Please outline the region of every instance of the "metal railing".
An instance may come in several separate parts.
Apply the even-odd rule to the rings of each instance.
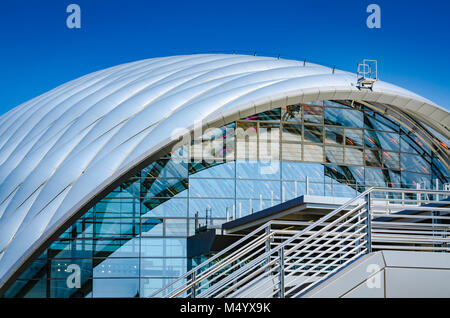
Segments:
[[[450,216],[449,191],[405,189],[371,188],[360,194],[343,205],[313,223],[301,222],[291,222],[286,229],[286,222],[271,221],[261,226],[165,287],[153,294],[153,297],[298,297],[340,270],[361,256],[373,250],[387,249],[417,251],[450,252]]]

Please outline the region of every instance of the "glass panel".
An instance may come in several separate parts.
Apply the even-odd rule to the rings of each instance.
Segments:
[[[94,252],[93,256],[102,258],[109,257],[136,257],[139,255],[139,251],[140,239],[136,238],[122,239],[112,238],[114,239],[96,239],[94,242]]]
[[[6,292],[4,296],[10,298],[8,297],[27,298],[46,298],[48,294],[47,291],[47,282],[46,278],[41,280],[17,280],[13,286]]]
[[[117,297],[125,297],[129,298],[134,297],[139,297],[139,279],[104,279],[98,278],[93,280],[93,297],[102,297],[106,298]]]
[[[326,162],[333,163],[343,163],[344,161],[344,148],[342,147],[336,147],[327,146],[325,149]]]
[[[302,144],[284,143],[282,145],[282,160],[285,161],[302,161]]]
[[[334,108],[326,107],[324,116],[325,124],[344,126],[350,127],[363,128],[364,115],[362,111],[348,109]]]
[[[120,199],[104,199],[100,201],[100,202],[96,204],[94,209],[96,217],[135,217],[139,216],[139,200],[131,198],[122,198]]]
[[[323,107],[319,106],[303,105],[304,111],[304,122],[307,123],[313,123],[322,124],[323,122]]]
[[[115,277],[113,278],[126,277],[139,277],[139,258],[108,258],[106,259],[94,259],[94,268],[93,272],[94,278],[108,278]]]
[[[142,199],[141,207],[141,211],[142,217],[187,217],[187,198],[148,198]]]
[[[142,170],[141,176],[145,178],[152,178],[163,177],[168,178],[187,177],[187,160],[177,160],[175,163],[174,160],[165,159],[161,159],[151,164]]]
[[[181,276],[186,272],[187,264],[185,258],[141,258],[141,277],[172,277],[177,278]]]
[[[236,189],[236,198],[246,198],[259,199],[262,195],[262,199],[271,199],[280,200],[280,181],[252,180],[237,180]]]
[[[47,256],[50,258],[79,258],[92,257],[93,246],[92,245],[92,239],[79,239],[75,240],[71,239],[59,239],[52,243],[47,250]]]
[[[433,166],[437,168],[434,169],[439,171],[439,173],[438,174],[448,178],[450,175],[448,170],[442,161],[437,156],[433,156],[432,163],[433,161]]]
[[[291,182],[293,181],[289,182],[284,181],[282,185],[283,189],[284,197],[285,201],[287,201],[303,195],[306,194],[306,183],[304,182],[297,181]]]
[[[143,179],[141,183],[141,197],[182,197],[187,196],[188,180],[186,179]]]
[[[300,123],[302,122],[302,118],[301,105],[290,105],[292,106],[287,106],[282,108],[282,121],[291,122],[295,122]]]
[[[401,164],[402,170],[410,171],[414,172],[425,173],[429,174],[431,171],[430,164],[421,156],[410,154],[402,153],[401,156]]]
[[[278,161],[279,159],[280,150],[279,146],[280,140],[280,124],[264,123],[260,123],[259,128],[259,143],[258,152],[259,152],[258,156],[259,160],[264,161],[274,161],[272,160]]]
[[[187,235],[187,220],[185,219],[166,219],[165,222],[165,236],[175,236],[186,237]]]
[[[84,298],[91,297],[92,285],[92,280],[90,279],[82,282],[81,288],[72,288],[68,287],[66,279],[60,279],[56,280],[51,280],[48,282],[50,287],[50,298]]]
[[[270,162],[252,161],[237,161],[237,179],[280,179],[280,173],[279,162],[275,161]]]
[[[412,188],[416,189],[419,184],[422,189],[426,188],[430,188],[431,182],[431,176],[429,175],[415,173],[407,172],[402,171],[401,178],[403,187]]]
[[[382,165],[382,160],[380,152],[376,150],[366,150],[365,153],[364,157],[365,159],[365,164],[368,166],[377,167],[381,167]]]
[[[324,168],[322,164],[307,163],[295,162],[283,162],[283,170],[282,172],[283,176],[283,180],[292,180],[305,181],[308,175],[310,181],[324,182]]]
[[[302,125],[298,124],[283,124],[282,137],[283,142],[300,143],[302,140]]]
[[[366,130],[365,133],[365,143],[366,147],[375,148],[380,148],[386,150],[400,151],[399,142],[399,135],[396,133],[390,133],[374,131]]]
[[[238,159],[251,160],[257,160],[258,133],[257,128],[257,123],[249,122],[239,122],[236,131],[236,149],[237,153],[236,154]]]
[[[153,218],[142,218],[141,223],[141,235],[142,237],[155,236],[163,236],[164,234],[164,221],[163,219]]]
[[[321,126],[315,126],[305,125],[304,130],[304,137],[306,142],[310,142],[321,143],[323,142],[323,127]]]
[[[388,187],[398,187],[400,184],[400,172],[391,170],[384,169],[370,168],[365,168],[365,176],[366,184],[370,184],[371,186]]]
[[[311,161],[322,162],[324,161],[323,156],[323,147],[318,145],[306,145],[305,143],[304,148],[304,161]]]
[[[50,261],[50,270],[47,274],[49,279],[64,279],[66,280],[73,271],[72,267],[75,265],[80,268],[80,277],[82,282],[84,282],[89,278],[91,278],[92,264],[92,259],[58,259]]]
[[[213,163],[208,163],[204,161],[202,162],[190,162],[189,167],[190,178],[235,178],[235,161],[220,163],[217,162]]]
[[[329,196],[343,198],[352,198],[358,195],[357,188],[353,185],[339,184],[333,183],[331,184],[327,184],[325,187],[325,196]]]
[[[272,200],[264,199],[237,199],[236,201],[237,205],[236,214],[236,218],[238,218],[246,216],[251,214],[268,208],[277,205],[281,203],[281,201],[276,199]]]
[[[186,238],[141,238],[141,257],[186,257]]]
[[[204,197],[219,198],[230,198],[234,197],[235,191],[235,179],[222,179],[224,180],[216,179],[192,179],[190,182],[190,186],[189,195],[191,198],[196,197],[200,198]]]
[[[362,167],[351,167],[335,165],[325,165],[325,177],[326,175],[325,182],[328,183],[337,183],[336,181],[350,185],[363,184],[364,180],[363,176],[364,168]]]
[[[345,144],[349,146],[353,146],[362,147],[363,145],[363,130],[355,129],[345,129],[345,132],[346,140]]]
[[[325,127],[325,143],[330,144],[343,144],[343,134],[344,136],[343,128],[329,127]]]
[[[390,168],[398,170],[400,167],[400,162],[399,153],[383,151],[382,152],[383,163],[384,167]]]
[[[157,291],[166,286],[176,279],[177,278],[169,278],[163,277],[161,278],[149,278],[141,279],[140,282],[140,297],[149,297]],[[174,287],[178,287],[177,283]]]
[[[140,220],[136,218],[123,218],[119,219],[115,218],[95,218],[95,225],[94,229],[95,231],[94,235],[97,237],[121,237],[136,236],[140,231]]]
[[[189,216],[191,217],[195,217],[195,215],[198,211],[200,218],[206,218],[206,214],[208,213],[208,217],[217,218],[226,218],[227,210],[230,216],[231,214],[235,203],[234,198],[234,193],[233,195],[233,199],[205,199],[191,198],[189,201],[189,211],[190,209]]]
[[[389,131],[399,131],[399,126],[381,115],[377,113],[372,111],[366,110],[365,113],[364,124],[365,122],[365,127],[371,129]]]
[[[346,164],[353,165],[363,165],[363,150],[358,148],[345,148],[345,152],[344,161]]]

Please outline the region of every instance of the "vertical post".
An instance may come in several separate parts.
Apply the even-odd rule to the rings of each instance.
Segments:
[[[249,214],[253,214],[252,204],[252,200],[250,197],[249,202]]]
[[[435,232],[438,231],[439,231],[439,224],[441,224],[441,223],[440,219],[437,218],[435,218],[440,216],[440,212],[438,211],[433,211],[431,212],[432,218],[432,224],[433,240],[438,240],[444,237],[441,236],[443,235],[439,235]],[[433,244],[433,247],[437,247],[437,248],[446,246],[443,244],[445,243],[438,244],[437,245],[435,241]],[[438,250],[437,250],[433,252],[441,252]],[[443,252],[445,252],[446,251],[441,251]]]
[[[272,189],[271,191],[271,207],[273,207],[274,203],[274,193]]]
[[[282,193],[282,200],[281,201],[282,203],[285,202],[285,187],[283,184],[281,189]]]
[[[226,220],[228,223],[230,215],[229,214],[229,207],[226,207]]]
[[[195,214],[195,232],[197,232],[199,227],[199,217],[198,210]]]
[[[259,204],[260,202],[260,212],[263,208],[263,204],[262,195],[261,193],[259,199],[260,197],[259,202],[260,200]]]
[[[419,192],[417,192],[417,203],[419,207],[421,204],[421,193]],[[419,190],[421,189],[421,185],[418,183],[416,183],[416,189]]]
[[[285,287],[284,276],[285,278],[284,271],[284,247],[281,247],[279,251],[278,250],[279,268],[279,298],[285,298]]]
[[[239,218],[243,217],[242,216],[242,202],[239,202]]]
[[[439,191],[439,179],[437,178],[435,179],[436,185],[436,191]],[[439,201],[439,194],[437,193],[435,197],[436,197],[436,201]]]
[[[212,224],[212,209],[209,205],[208,208],[207,207],[209,214],[208,212],[207,226]]]
[[[309,195],[309,176],[306,176],[306,195]]]
[[[236,218],[236,207],[233,203],[233,215],[232,216],[234,221]]]
[[[367,228],[366,226],[367,236],[367,249],[368,253],[372,252],[371,230],[371,194],[370,192],[365,196],[366,204],[365,203],[366,214],[367,218],[365,224],[366,222]]]
[[[191,290],[191,298],[196,298],[196,284],[193,284]],[[196,278],[196,275],[195,270],[191,275],[191,281],[194,282],[195,282]]]
[[[270,245],[271,241],[269,236],[270,234],[270,223],[266,226],[265,231],[266,238],[265,249],[265,254],[267,255],[266,259],[267,265],[270,261]],[[266,268],[266,272],[270,270],[269,268]]]
[[[297,196],[297,181],[294,181],[294,198],[298,197]]]

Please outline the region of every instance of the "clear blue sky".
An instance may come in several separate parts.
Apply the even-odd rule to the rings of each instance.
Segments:
[[[450,109],[450,34],[450,0],[409,1],[405,0],[270,0],[223,0],[185,1],[163,0],[1,0],[0,8],[0,114],[63,83],[88,73],[126,62],[152,57],[226,50],[242,50],[255,51],[259,54],[270,53],[296,57],[350,71],[355,71],[357,61],[363,58],[378,58],[380,78],[409,89],[424,96],[445,107]],[[66,28],[66,6],[71,3],[79,4],[82,11],[82,28],[77,30]],[[382,29],[370,29],[366,27],[366,6],[372,3],[380,4]]]

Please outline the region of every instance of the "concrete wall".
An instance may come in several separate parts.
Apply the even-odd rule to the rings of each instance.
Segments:
[[[392,251],[381,251],[368,254],[359,259],[309,292],[302,297],[336,298],[340,297],[347,298],[385,298],[412,297],[416,298],[437,297],[450,297],[450,253],[416,252]]]

